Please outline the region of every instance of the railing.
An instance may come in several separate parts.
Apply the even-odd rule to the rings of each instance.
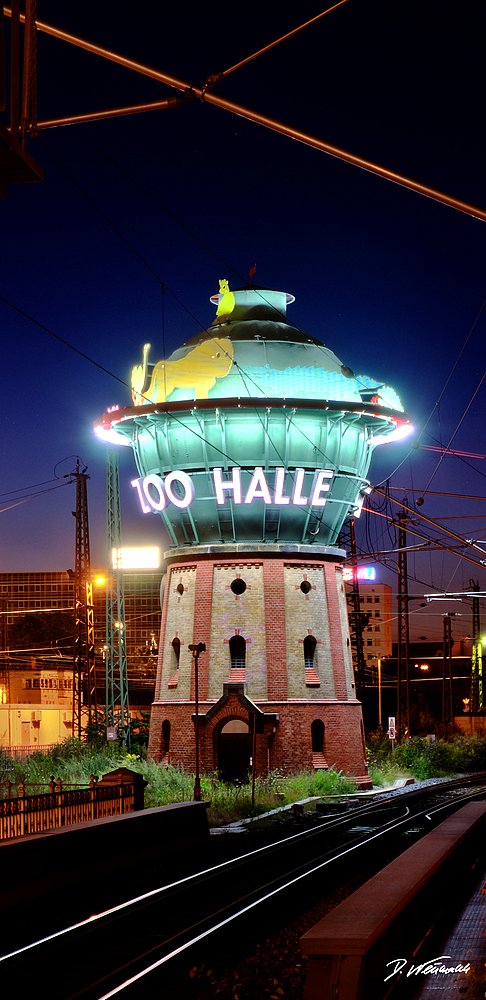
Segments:
[[[13,761],[19,761],[23,762],[29,756],[35,753],[47,754],[56,744],[41,745],[36,744],[32,745],[26,745],[6,746],[0,747],[0,766],[4,769],[9,769]]]
[[[18,784],[8,781],[4,784],[6,791],[6,798],[0,802],[0,841],[43,832],[56,828],[76,823],[85,822],[133,811],[135,806],[135,783],[133,779],[120,776],[118,781],[114,780],[115,775],[109,775],[99,781],[91,775],[89,787],[78,787],[74,789],[64,790],[61,779],[55,780],[52,775],[49,784],[49,791],[26,796],[24,781]]]

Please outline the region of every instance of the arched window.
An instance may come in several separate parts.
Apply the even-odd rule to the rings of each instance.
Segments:
[[[230,638],[229,643],[231,662],[231,669],[245,668],[246,654],[246,641],[241,635],[235,635]]]
[[[162,741],[163,751],[166,755],[169,751],[170,747],[170,733],[171,725],[169,720],[164,720],[162,724]]]
[[[319,719],[315,719],[311,725],[312,752],[322,752],[324,744],[324,723]]]
[[[180,641],[178,637],[175,637],[172,641],[172,647],[175,655],[176,665],[177,669],[179,667],[180,653]]]
[[[303,644],[304,656],[304,662],[305,668],[314,668],[314,662],[316,646],[316,640],[314,636],[308,635],[304,640]]]

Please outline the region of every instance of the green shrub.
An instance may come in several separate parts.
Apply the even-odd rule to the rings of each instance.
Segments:
[[[126,766],[142,775],[146,782],[144,801],[147,808],[193,799],[195,776],[179,767],[164,767],[144,758],[143,753],[127,753],[112,743],[98,745],[68,738],[64,743],[53,746],[48,754],[35,753],[26,757],[25,761],[15,763],[14,770],[7,773],[13,782],[26,781],[30,793],[47,789],[51,774],[65,784],[87,785],[92,774],[98,777],[120,766]],[[350,794],[356,788],[353,778],[344,778],[340,772],[331,769],[304,772],[288,775],[276,770],[264,777],[256,776],[252,808],[252,779],[234,785],[221,781],[216,773],[201,775],[201,792],[203,800],[211,802],[208,812],[210,825],[221,825],[247,816],[260,814],[301,799]]]
[[[395,759],[400,763],[409,768],[415,777],[420,780],[432,777],[437,777],[453,774],[482,770],[486,769],[486,737],[480,733],[471,735],[456,735],[450,740],[441,739],[432,741],[422,737],[416,737],[398,744],[395,750]]]

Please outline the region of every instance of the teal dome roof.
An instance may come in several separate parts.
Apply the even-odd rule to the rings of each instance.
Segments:
[[[211,301],[219,307],[225,296],[228,300],[227,311],[218,316],[211,327],[193,337],[171,354],[166,362],[175,369],[181,363],[183,368],[198,364],[197,352],[211,350],[218,367],[211,387],[205,387],[204,396],[209,399],[250,398],[290,398],[339,400],[345,402],[375,401],[396,410],[403,409],[397,394],[391,389],[366,376],[357,376],[324,344],[287,322],[287,304],[294,302],[294,296],[288,293],[252,286],[211,296]],[[183,384],[173,386],[167,394],[167,403],[199,398],[198,384],[189,385],[186,377]]]

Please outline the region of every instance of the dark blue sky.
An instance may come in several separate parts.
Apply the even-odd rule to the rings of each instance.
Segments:
[[[195,100],[178,108],[41,132],[28,148],[45,170],[43,184],[13,187],[0,205],[2,297],[107,370],[101,370],[0,301],[3,361],[2,475],[0,532],[1,570],[64,569],[74,564],[74,487],[50,481],[73,470],[77,455],[88,468],[93,563],[104,562],[105,506],[105,455],[91,428],[94,420],[112,404],[129,405],[129,391],[115,379],[127,380],[147,340],[158,359],[213,321],[215,309],[208,300],[225,276],[234,288],[246,282],[255,262],[257,284],[294,293],[289,319],[328,345],[353,370],[385,381],[397,390],[425,445],[446,444],[466,413],[451,447],[485,455],[485,382],[471,404],[485,369],[486,309],[468,338],[485,298],[485,224],[227,112]],[[483,103],[484,15],[475,1],[448,12],[440,2],[397,4],[353,1],[217,84],[217,93],[486,209]],[[127,3],[74,5],[38,0],[37,17],[197,85],[321,11],[320,4],[303,3],[282,13],[278,4],[185,4],[175,10],[150,1],[136,15]],[[40,119],[165,98],[178,92],[38,32],[38,114]],[[403,443],[376,450],[370,481],[387,480],[405,492],[426,489],[440,455]],[[486,585],[484,568],[438,553],[409,561],[416,591],[463,588],[471,577]],[[468,537],[485,538],[484,502],[427,495],[421,512]],[[486,460],[446,456],[428,489],[480,498],[486,497]],[[127,449],[120,462],[124,541],[164,544],[160,522],[142,518],[130,483],[135,465]],[[371,516],[368,539],[360,526],[360,544],[391,547],[377,515]],[[13,507],[38,482],[56,489]],[[431,638],[442,635],[441,615],[417,630]],[[396,587],[394,578],[381,571],[381,579]]]

